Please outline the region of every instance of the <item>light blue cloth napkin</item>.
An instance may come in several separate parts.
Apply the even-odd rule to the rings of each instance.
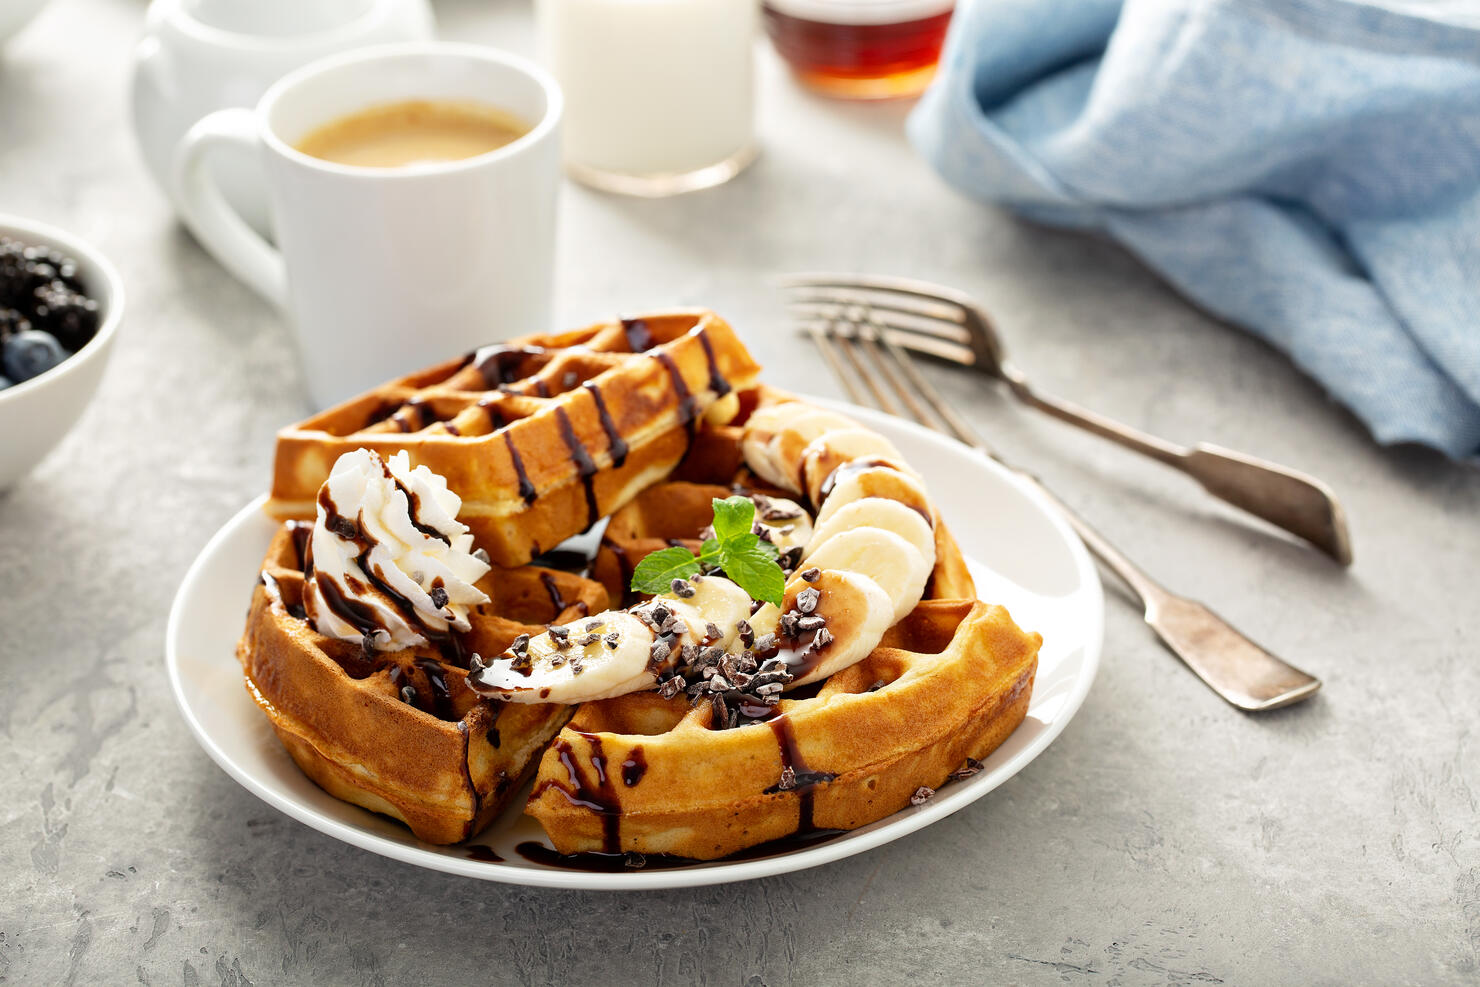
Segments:
[[[1417,441],[1463,458],[1480,450],[1480,4],[1312,0],[966,0],[958,8],[938,79],[908,121],[913,143],[954,186],[1044,223],[1104,231],[1128,247],[1194,302],[1278,345],[1361,417],[1381,442]]]

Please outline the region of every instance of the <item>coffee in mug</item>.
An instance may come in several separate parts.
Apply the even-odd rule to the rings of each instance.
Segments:
[[[486,343],[551,329],[562,98],[558,87],[542,70],[518,57],[480,46],[434,42],[364,48],[323,59],[287,74],[267,91],[255,110],[229,109],[210,114],[193,126],[177,149],[172,180],[184,218],[200,242],[234,274],[282,308],[292,324],[310,397],[323,408],[416,368],[471,351]],[[256,234],[225,200],[206,161],[217,152],[256,155],[278,240],[274,245]]]
[[[395,168],[416,164],[462,160],[492,151],[515,141],[532,129],[514,114],[490,105],[474,102],[431,100],[410,100],[371,106],[321,125],[295,143],[298,151],[319,159],[345,165],[374,168]]]

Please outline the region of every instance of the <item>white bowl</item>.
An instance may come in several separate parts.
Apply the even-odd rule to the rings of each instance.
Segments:
[[[50,246],[76,260],[78,275],[88,295],[99,304],[100,325],[96,335],[76,353],[45,373],[0,391],[0,489],[9,488],[45,457],[74,425],[95,392],[108,359],[125,304],[121,280],[113,265],[90,245],[54,227],[0,213],[0,233],[27,244]]]

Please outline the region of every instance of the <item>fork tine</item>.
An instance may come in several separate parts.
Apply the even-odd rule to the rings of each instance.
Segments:
[[[884,313],[883,322],[899,330],[963,344],[970,342],[968,330],[961,323],[944,321],[920,313],[868,300],[863,295],[841,294],[830,294],[826,296],[795,296],[787,303],[793,313],[801,317],[846,318],[847,313],[865,310],[875,313]]]
[[[888,414],[899,415],[899,407],[886,389],[880,387],[873,374],[868,371],[859,357],[854,339],[850,336],[834,332],[832,337],[859,377],[866,385],[873,399],[873,404]]]
[[[971,447],[993,454],[987,443],[973,427],[943,400],[938,391],[924,377],[904,350],[893,343],[885,336],[880,336],[883,347],[910,383],[955,437]]]
[[[859,405],[865,405],[869,403],[855,379],[847,373],[829,334],[819,327],[813,326],[804,329],[805,334],[810,338],[821,354],[835,377],[847,393],[850,400]]]
[[[886,327],[885,333],[896,345],[958,365],[975,368],[978,364],[975,353],[969,347],[932,336],[918,335],[905,330]],[[815,331],[833,333],[833,318],[802,318],[797,320],[798,328],[810,334]]]
[[[780,282],[785,287],[842,287],[890,292],[936,302],[947,302],[958,306],[964,310],[975,309],[975,303],[968,295],[955,289],[919,280],[885,276],[844,274],[817,272],[804,272],[781,277]]]
[[[882,329],[871,321],[862,339],[864,347],[869,353],[882,375],[887,378],[898,396],[907,408],[915,421],[931,429],[939,431],[938,427],[900,376],[899,370],[885,356],[880,346],[884,345]]]
[[[918,299],[914,296],[901,295],[881,289],[825,285],[807,285],[790,287],[793,300],[799,303],[851,306],[888,310],[923,321],[920,331],[946,335],[950,338],[964,339],[966,316],[963,310],[954,303]]]

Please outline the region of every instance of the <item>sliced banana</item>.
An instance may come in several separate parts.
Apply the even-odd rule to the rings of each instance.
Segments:
[[[814,521],[814,531],[820,529],[840,510],[847,505],[864,498],[883,498],[895,501],[915,510],[925,519],[933,517],[933,508],[922,482],[910,474],[896,469],[891,465],[867,465],[859,464],[859,468],[847,468],[834,471],[833,482]]]
[[[800,487],[789,479],[789,474],[774,457],[770,442],[790,419],[811,410],[810,406],[794,401],[757,408],[747,420],[742,439],[742,452],[749,468],[768,483],[788,490],[799,491]]]
[[[932,566],[909,541],[889,530],[867,527],[844,531],[830,537],[810,554],[807,565],[824,571],[839,570],[869,577],[887,594],[889,619],[886,628],[907,615],[919,603]]]
[[[804,452],[811,443],[825,435],[859,429],[858,422],[834,412],[813,408],[804,413],[791,415],[768,444],[768,450],[773,460],[788,479],[787,489],[804,490],[802,470],[805,461]]]
[[[866,429],[855,428],[830,431],[820,436],[805,447],[801,455],[803,488],[814,504],[822,502],[821,488],[829,476],[840,467],[856,461],[877,459],[888,461],[903,472],[912,473],[903,463],[903,457],[895,446],[882,436]]]
[[[685,584],[687,596],[667,592],[626,611],[608,611],[555,627],[530,639],[521,652],[508,651],[468,677],[469,686],[477,693],[516,702],[571,704],[608,698],[654,687],[658,674],[677,662],[682,645],[715,646],[730,650],[738,635],[737,624],[749,614],[752,598],[736,584],[721,577],[707,577]],[[670,628],[660,649],[654,646],[660,635],[653,626]],[[710,624],[718,635],[710,635]]]
[[[768,498],[770,511],[779,516],[768,519],[758,506],[755,522],[765,529],[764,538],[776,546],[779,552],[783,553],[797,546],[807,547],[813,536],[813,525],[810,515],[795,501],[782,498]],[[786,513],[795,515],[785,518]]]
[[[869,497],[846,504],[831,514],[826,522],[817,527],[798,568],[802,570],[812,564],[810,557],[833,538],[849,531],[876,528],[885,530],[902,537],[914,547],[925,562],[927,571],[935,565],[935,543],[933,529],[917,511],[897,501],[874,497]]]
[[[717,399],[703,414],[704,423],[710,425],[725,425],[732,421],[737,415],[740,409],[739,393],[732,391]]]
[[[551,703],[570,704],[616,696],[653,687],[656,681],[655,671],[649,667],[655,633],[633,614],[623,611],[609,611],[530,638],[522,656],[508,651],[480,671],[473,672],[467,681],[474,691],[519,703]],[[557,641],[566,640],[562,648]]]
[[[728,579],[708,575],[697,582],[687,584],[695,591],[691,597],[681,598],[670,593],[657,596],[654,600],[633,609],[650,610],[656,605],[662,605],[686,624],[687,631],[678,635],[674,648],[690,643],[702,646],[717,646],[731,651],[738,635],[737,624],[749,614],[752,599],[744,590]],[[708,624],[713,624],[720,633],[718,638],[709,636]]]
[[[786,661],[794,676],[788,690],[825,678],[867,657],[877,646],[884,633],[893,622],[890,596],[875,580],[856,572],[825,569],[814,583],[795,578],[788,584],[784,606],[788,612],[795,609],[798,595],[809,588],[818,590],[817,603],[811,615],[821,617],[825,622],[821,631],[806,631],[786,643],[778,654]]]

